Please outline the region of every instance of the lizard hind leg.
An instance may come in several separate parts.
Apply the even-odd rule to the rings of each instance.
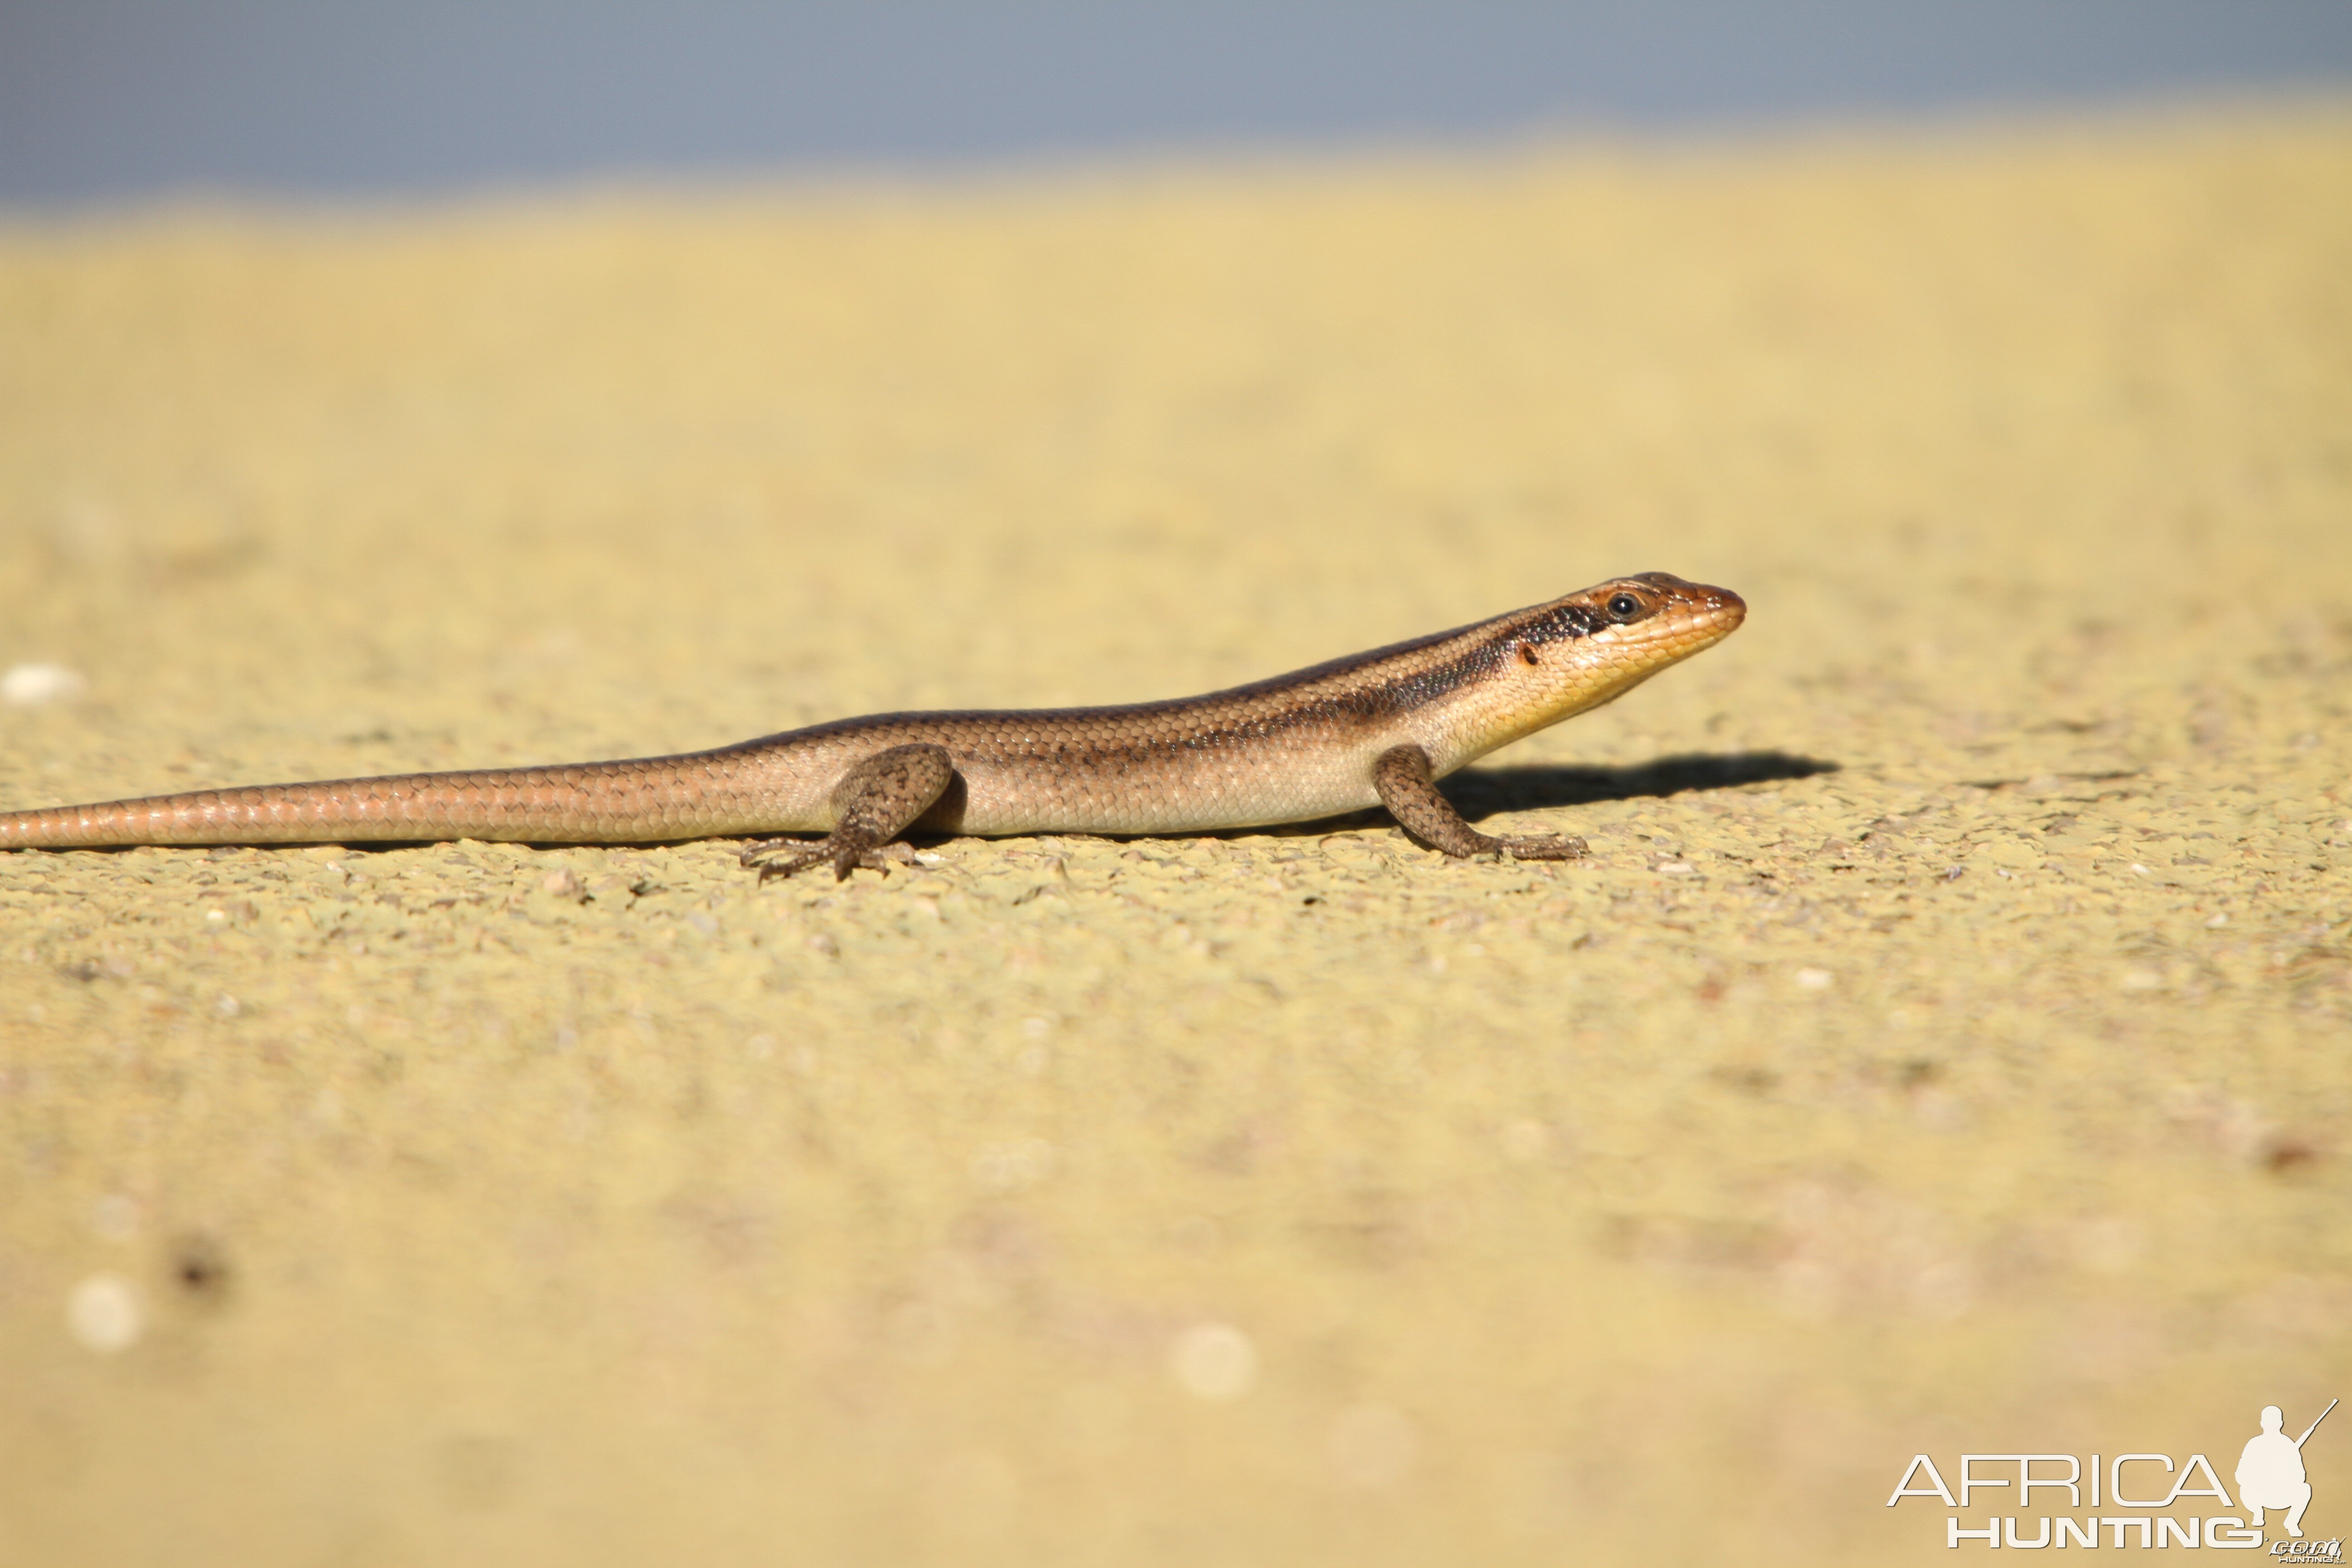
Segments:
[[[1577,859],[1589,852],[1583,838],[1546,836],[1496,837],[1477,832],[1436,788],[1431,761],[1420,745],[1408,743],[1382,752],[1375,763],[1373,782],[1381,801],[1408,835],[1458,859],[1486,853],[1525,859]]]
[[[808,867],[830,861],[840,881],[860,866],[887,871],[882,849],[925,814],[944,794],[955,776],[949,751],[933,743],[912,743],[890,748],[862,760],[845,773],[832,794],[836,823],[829,836],[813,844],[792,838],[769,839],[748,845],[740,858],[746,868],[756,866],[762,882],[773,877],[788,877]],[[798,851],[783,858],[762,860],[771,852],[788,848]]]

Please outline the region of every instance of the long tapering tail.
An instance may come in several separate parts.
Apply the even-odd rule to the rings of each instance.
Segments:
[[[758,833],[799,826],[779,822],[766,793],[711,763],[719,753],[704,753],[535,768],[403,774],[208,790],[0,814],[0,849],[187,845],[446,840],[463,837],[525,842],[644,841]]]

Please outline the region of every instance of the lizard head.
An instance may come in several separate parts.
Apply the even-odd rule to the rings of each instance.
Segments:
[[[1728,589],[1691,583],[1665,573],[1649,573],[1611,581],[1565,596],[1540,609],[1527,647],[1546,640],[1568,645],[1568,652],[1584,654],[1591,665],[1618,668],[1638,679],[1712,645],[1738,627],[1747,614],[1744,599]]]
[[[1531,610],[1513,652],[1528,674],[1549,673],[1542,683],[1562,705],[1548,714],[1546,722],[1611,701],[1658,671],[1715,644],[1741,626],[1747,608],[1744,600],[1731,590],[1692,583],[1668,574],[1648,573],[1604,582]]]
[[[1738,593],[1650,572],[1608,581],[1502,618],[1491,626],[1491,673],[1446,721],[1448,756],[1466,760],[1576,714],[1610,702],[1661,670],[1713,645],[1740,626],[1747,607]]]

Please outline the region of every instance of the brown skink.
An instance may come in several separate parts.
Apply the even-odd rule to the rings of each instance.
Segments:
[[[715,837],[824,834],[821,840],[762,837],[741,855],[764,879],[829,862],[843,879],[903,833],[1174,835],[1287,824],[1384,805],[1411,836],[1449,855],[1570,858],[1586,852],[1577,837],[1494,837],[1475,830],[1436,789],[1434,780],[1516,739],[1615,699],[1659,670],[1717,642],[1741,624],[1746,605],[1737,594],[1655,573],[1620,579],[1477,623],[1205,696],[1091,709],[896,713],[840,720],[704,752],[625,761],[247,786],[0,814],[0,848],[478,839],[539,843],[661,841]]]

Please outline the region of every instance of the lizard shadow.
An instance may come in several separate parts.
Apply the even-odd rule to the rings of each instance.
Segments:
[[[1641,798],[1662,798],[1684,793],[1808,778],[1841,770],[1836,762],[1769,751],[1671,755],[1624,767],[1537,764],[1467,769],[1442,782],[1440,788],[1466,818],[1475,821],[1497,814]]]
[[[1439,789],[1467,821],[1476,822],[1501,814],[1642,798],[1661,798],[1685,793],[1808,778],[1842,770],[1839,763],[1775,751],[1677,754],[1624,766],[1538,764],[1468,768],[1440,781]],[[1275,827],[1241,830],[1255,834],[1317,834],[1363,826],[1393,825],[1388,812],[1377,806],[1339,816]]]

